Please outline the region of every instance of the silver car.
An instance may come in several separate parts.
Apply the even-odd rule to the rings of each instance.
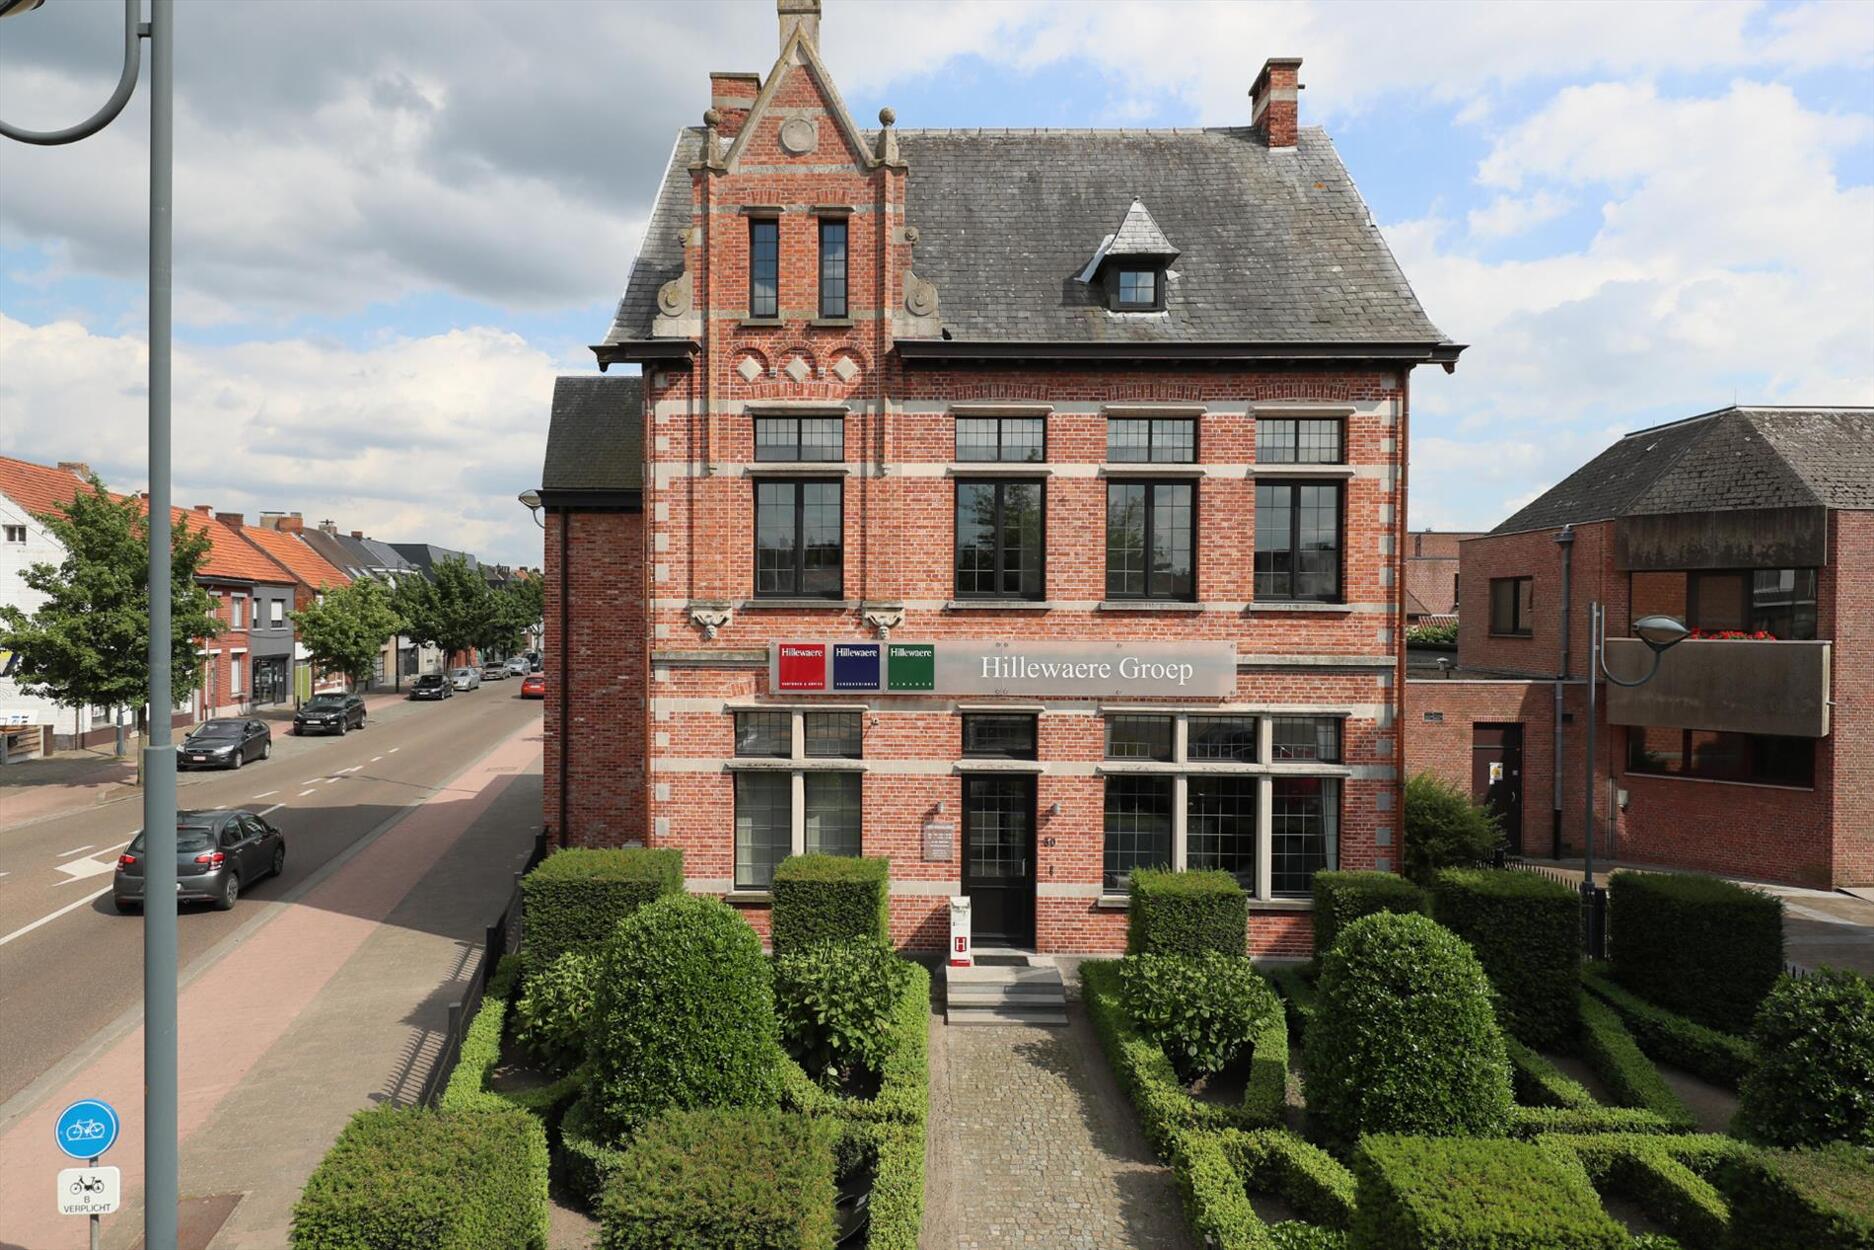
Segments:
[[[518,677],[527,675],[530,670],[529,662],[525,656],[517,656],[506,660],[505,667],[508,675]]]
[[[472,667],[458,667],[452,671],[452,683],[456,691],[465,691],[478,688],[481,684],[481,676],[480,671]]]

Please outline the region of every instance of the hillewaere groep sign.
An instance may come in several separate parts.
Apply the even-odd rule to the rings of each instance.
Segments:
[[[1236,653],[1232,642],[1087,642],[948,640],[939,642],[894,642],[779,641],[770,643],[769,690],[776,694],[1030,695],[1072,697],[1229,697],[1236,690]]]

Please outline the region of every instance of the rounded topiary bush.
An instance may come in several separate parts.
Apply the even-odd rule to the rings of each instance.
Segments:
[[[1874,983],[1850,970],[1824,969],[1808,976],[1780,978],[1760,1007],[1752,1034],[1761,1061],[1742,1083],[1735,1128],[1754,1140],[1775,1146],[1798,1147],[1840,1141],[1874,1147]]]
[[[1423,915],[1385,913],[1366,916],[1343,928],[1334,948],[1323,957],[1314,1018],[1306,1033],[1306,1095],[1310,1120],[1332,1141],[1349,1144],[1362,1133],[1387,1132],[1449,1136],[1498,1134],[1506,1128],[1511,1102],[1511,1075],[1505,1044],[1495,1018],[1489,982],[1468,944]]]
[[[1140,1033],[1160,1046],[1183,1082],[1222,1071],[1283,1008],[1271,988],[1257,975],[1247,957],[1208,951],[1196,956],[1145,954],[1128,956],[1120,962],[1122,1002]]]
[[[595,1005],[595,986],[599,962],[597,955],[578,949],[566,951],[527,978],[525,989],[515,1008],[515,1039],[533,1056],[547,1066],[564,1072],[577,1066],[584,1058]]]
[[[770,969],[756,934],[731,908],[714,899],[675,894],[646,905],[621,921],[602,949],[589,1053],[592,1072],[588,1093],[595,1128],[608,1140],[619,1141],[665,1110],[710,1107],[772,1107],[778,1105],[782,1065]]]

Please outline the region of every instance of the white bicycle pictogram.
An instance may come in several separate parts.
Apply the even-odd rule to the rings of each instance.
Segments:
[[[108,1127],[103,1121],[95,1120],[75,1121],[66,1127],[65,1134],[67,1140],[73,1142],[82,1142],[102,1139],[108,1135]]]

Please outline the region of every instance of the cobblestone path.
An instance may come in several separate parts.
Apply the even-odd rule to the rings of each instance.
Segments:
[[[1136,1116],[1107,1069],[1081,1003],[1072,1002],[1068,1028],[993,1026],[933,1029],[933,1095],[928,1186],[930,1200],[921,1250],[1196,1250],[1184,1222],[1171,1171],[1155,1158],[1137,1127]]]

